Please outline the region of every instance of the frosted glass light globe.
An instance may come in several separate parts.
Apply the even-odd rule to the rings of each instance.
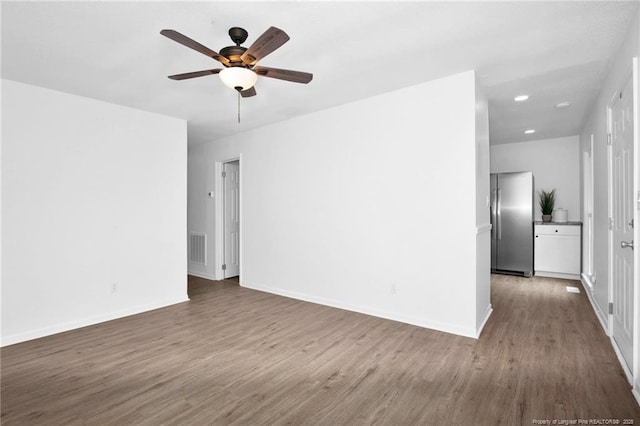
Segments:
[[[220,71],[219,75],[223,83],[228,87],[237,90],[244,91],[253,87],[258,77],[256,73],[251,70],[241,67],[229,67]]]

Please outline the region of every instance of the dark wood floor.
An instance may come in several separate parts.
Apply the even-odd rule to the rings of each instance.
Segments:
[[[131,424],[283,424],[502,425],[533,424],[533,420],[630,419],[640,425],[640,412],[610,344],[584,295],[567,293],[562,280],[492,276],[493,313],[480,339],[471,339],[241,288],[234,281],[215,282],[189,278],[190,302],[1,349],[1,419],[3,425],[64,424],[126,425]]]

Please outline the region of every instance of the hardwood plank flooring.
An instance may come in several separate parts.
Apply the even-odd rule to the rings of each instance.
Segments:
[[[536,420],[632,419],[639,425],[640,411],[611,346],[584,294],[567,293],[564,285],[579,283],[545,278],[529,279],[492,275],[492,300],[494,311],[479,340],[471,339],[241,288],[233,281],[216,282],[189,277],[190,302],[3,348],[1,354],[1,420],[3,425],[95,425],[304,424],[337,425],[370,424],[397,425],[530,425]]]

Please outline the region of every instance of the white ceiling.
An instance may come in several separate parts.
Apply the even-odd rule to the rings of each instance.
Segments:
[[[491,144],[495,144],[565,136],[578,134],[604,77],[610,61],[629,30],[638,2],[377,2],[237,2],[2,2],[2,78],[14,80],[189,120],[189,144],[199,143],[474,68],[490,100]],[[291,40],[259,63],[264,66],[313,72],[314,80],[304,85],[261,77],[256,85],[258,96],[241,100],[242,123],[237,124],[237,94],[224,86],[216,75],[181,81],[169,80],[167,75],[220,67],[217,62],[160,35],[161,29],[175,29],[216,51],[233,44],[226,33],[231,26],[241,26],[249,31],[246,47],[271,25],[287,31]],[[529,102],[515,104],[514,95],[530,94]],[[570,100],[572,107],[557,111],[553,105]],[[524,129],[535,128],[535,135],[524,135]]]

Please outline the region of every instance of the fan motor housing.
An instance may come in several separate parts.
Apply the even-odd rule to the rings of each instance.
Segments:
[[[231,39],[237,46],[228,46],[220,50],[220,54],[225,57],[229,60],[232,66],[239,63],[242,63],[241,57],[243,53],[248,49],[239,45],[245,42],[248,36],[248,32],[244,29],[239,27],[233,27],[229,29],[228,33]]]
[[[237,62],[242,63],[241,57],[243,53],[248,49],[241,46],[228,46],[221,49],[220,54],[228,59],[232,64]]]

